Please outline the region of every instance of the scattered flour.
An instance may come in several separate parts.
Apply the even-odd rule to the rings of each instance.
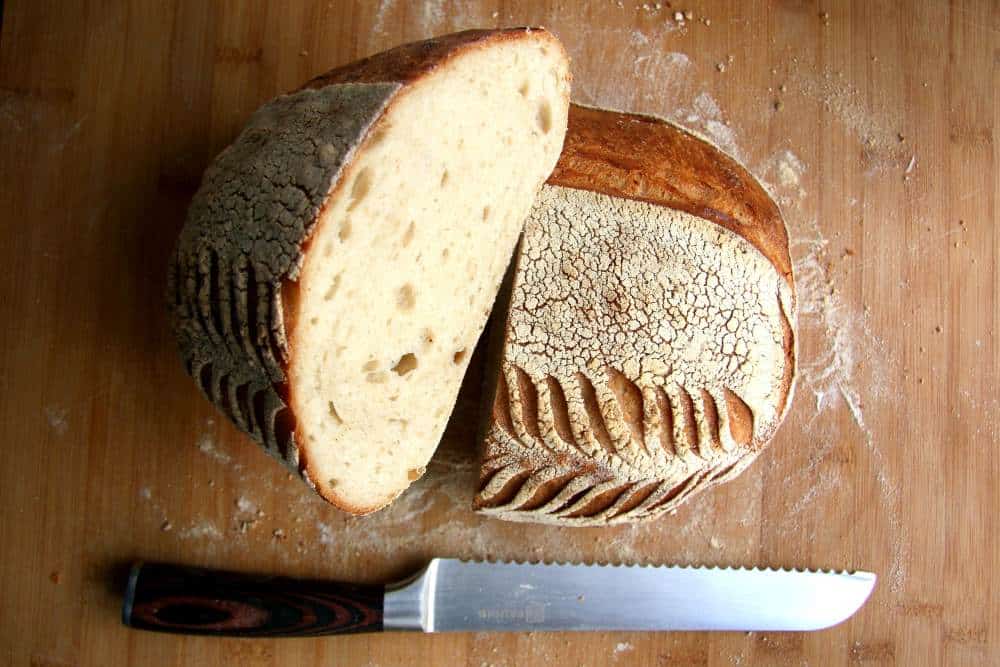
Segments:
[[[613,655],[616,661],[622,655],[636,650],[633,644],[629,642],[620,642],[615,645],[613,651]]]
[[[803,205],[807,194],[802,181],[808,166],[790,150],[782,150],[763,162],[755,171],[782,207],[789,229],[798,298],[799,359],[796,400],[793,404],[793,417],[797,414],[804,418],[803,428],[814,445],[808,455],[807,463],[796,475],[809,483],[808,490],[789,507],[783,519],[791,530],[798,530],[798,517],[818,502],[828,502],[845,481],[838,474],[820,465],[846,435],[840,432],[843,421],[838,415],[845,414],[857,430],[877,483],[890,535],[892,553],[889,586],[895,592],[900,589],[905,575],[908,539],[900,518],[901,510],[898,478],[878,445],[877,439],[866,419],[866,412],[887,400],[894,360],[886,345],[871,332],[866,312],[846,299],[833,275],[835,253],[815,220],[807,219]]]
[[[862,92],[828,72],[821,76],[810,73],[803,69],[793,69],[790,74],[789,91],[797,92],[818,103],[844,126],[862,145],[863,159],[867,162],[866,175],[870,176],[898,166],[905,166],[910,156],[900,141],[898,111],[894,112],[891,107],[874,111]]]
[[[806,197],[806,192],[802,184],[802,179],[807,169],[806,164],[790,150],[785,149],[777,152],[757,166],[753,171],[767,191],[779,204],[786,218],[793,216],[798,217],[802,215],[801,207]]]
[[[711,94],[702,88],[691,59],[687,54],[665,48],[670,39],[668,34],[678,28],[676,23],[667,22],[642,30],[585,26],[580,29],[560,31],[558,24],[552,27],[564,42],[574,62],[574,100],[584,104],[649,114],[666,118],[709,139],[726,152],[738,159],[743,159],[734,129]],[[615,43],[617,48],[596,51],[586,48],[595,41],[599,43]],[[634,84],[638,81],[656,81],[656,86]]]
[[[231,465],[234,470],[239,470],[243,467],[240,463],[234,462],[232,456],[217,447],[211,434],[205,433],[198,437],[196,445],[199,451],[209,457],[223,464]]]
[[[335,545],[335,531],[330,525],[317,520],[315,524],[318,535],[318,540],[321,545]]]
[[[460,1],[436,0],[424,0],[417,2],[411,2],[395,0],[379,0],[375,10],[373,26],[369,36],[369,44],[372,52],[379,51],[403,42],[415,41],[470,28],[481,28],[498,23],[499,13],[487,11],[486,7],[478,4]],[[393,22],[404,27],[404,32],[401,38],[391,33],[389,27]]]
[[[68,431],[68,411],[65,407],[57,406],[47,406],[44,410],[47,423],[49,427],[56,436],[64,436]]]
[[[196,522],[192,525],[177,532],[178,537],[182,539],[194,539],[199,540],[206,539],[217,540],[222,537],[222,533],[218,527],[212,522],[206,519],[203,519]]]
[[[245,496],[241,495],[238,498],[235,504],[239,513],[244,514],[256,515],[258,511],[258,507],[255,502]]]
[[[668,48],[669,34],[677,29],[673,23],[665,22],[639,30],[627,27],[561,25],[557,22],[549,26],[562,40],[573,61],[574,71],[573,94],[574,100],[584,104],[666,116],[677,99],[693,99],[689,75],[692,63],[687,55]],[[593,43],[614,44],[614,49],[589,49]],[[657,86],[636,86],[635,80],[656,81]]]
[[[736,140],[735,132],[723,115],[717,102],[708,92],[702,91],[697,94],[689,105],[677,104],[678,100],[673,101],[676,106],[667,114],[667,118],[697,133],[704,135],[725,152],[741,161],[744,159]]]

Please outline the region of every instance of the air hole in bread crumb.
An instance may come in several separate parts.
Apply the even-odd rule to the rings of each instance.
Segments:
[[[415,291],[413,287],[409,282],[400,287],[397,294],[397,305],[400,310],[404,311],[408,311],[412,310],[415,304]]]
[[[448,259],[450,253],[450,249],[445,247],[442,251],[442,261],[444,261]]]
[[[367,361],[362,367],[362,371],[369,372],[377,370],[378,366],[378,361],[374,359]]]
[[[453,356],[453,362],[457,365],[461,363],[464,359],[468,351],[464,348],[455,352]]]
[[[522,83],[518,89],[519,94],[524,97],[528,97],[530,90],[530,81],[527,80]]]
[[[482,217],[483,221],[484,221],[488,220],[491,214],[491,207],[486,205],[483,209],[482,213]]]
[[[385,383],[388,379],[387,374],[383,371],[369,373],[366,377],[366,381],[370,383],[376,384],[380,384]]]
[[[339,288],[341,276],[338,273],[334,278],[330,286],[326,292],[323,297],[325,301],[329,301],[333,299]]]
[[[384,141],[390,129],[390,126],[384,125],[377,130],[372,136],[369,142],[368,148],[376,146],[383,141]]]
[[[332,400],[328,402],[328,412],[330,416],[334,419],[337,424],[342,424],[343,422],[342,418],[339,415]]]
[[[415,222],[411,221],[406,230],[402,238],[401,243],[403,247],[407,247],[412,241],[414,237],[415,231]]]
[[[345,218],[341,223],[340,228],[338,232],[338,236],[341,242],[345,242],[350,236],[352,231],[352,226],[351,222],[349,218]]]
[[[338,480],[335,478],[330,478],[327,483],[329,488],[336,487],[338,484]]]
[[[418,364],[417,357],[412,353],[405,353],[393,367],[392,369],[397,375],[404,376],[414,370]]]
[[[537,115],[537,123],[542,132],[546,134],[550,132],[552,128],[552,124],[553,120],[552,115],[552,109],[548,100],[544,100],[540,103]]]
[[[440,187],[443,188],[447,185],[449,178],[449,172],[446,168],[442,174],[440,182]]]
[[[352,210],[358,206],[369,193],[372,183],[372,177],[370,168],[365,167],[357,176],[353,184],[350,195],[351,199],[347,210]]]

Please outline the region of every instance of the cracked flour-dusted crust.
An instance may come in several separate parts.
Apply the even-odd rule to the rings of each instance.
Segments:
[[[298,449],[287,411],[284,385],[289,352],[284,313],[282,282],[295,279],[302,259],[302,249],[332,188],[367,130],[377,120],[399,84],[343,84],[281,96],[256,111],[241,134],[208,168],[191,206],[170,269],[167,293],[175,332],[186,367],[209,398],[271,454],[298,472]]]
[[[742,233],[684,210],[584,189],[551,185],[542,190],[527,224],[512,279],[510,301],[497,359],[495,397],[486,429],[481,487],[476,503],[479,510],[505,519],[587,525],[650,519],[676,507],[691,495],[740,473],[773,435],[788,405],[794,368],[794,294],[790,277]],[[771,247],[771,256],[782,257],[782,248]],[[697,210],[696,201],[683,208]]]

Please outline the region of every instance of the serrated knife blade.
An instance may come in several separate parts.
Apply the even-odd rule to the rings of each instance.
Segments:
[[[871,594],[877,577],[872,573],[653,566],[494,563],[435,558],[416,578],[387,592],[385,603],[386,629],[419,630],[426,632],[467,631],[627,630],[632,631],[682,630],[801,631],[821,629],[838,624],[854,614]]]
[[[168,632],[249,637],[304,636],[388,630],[434,632],[578,631],[601,630],[648,631],[718,630],[805,631],[835,626],[855,613],[871,594],[877,577],[872,573],[757,569],[729,569],[689,567],[482,562],[435,558],[415,575],[399,583],[382,586],[258,576],[152,563],[132,566],[123,607],[123,622],[131,627]]]

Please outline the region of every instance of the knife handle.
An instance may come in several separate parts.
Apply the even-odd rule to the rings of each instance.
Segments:
[[[122,612],[123,623],[132,628],[174,633],[240,637],[294,637],[383,631],[384,587],[242,574],[155,563],[136,562],[131,569]]]

